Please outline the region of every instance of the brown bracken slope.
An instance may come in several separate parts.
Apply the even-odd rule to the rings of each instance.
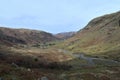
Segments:
[[[23,29],[13,29],[0,27],[0,43],[3,43],[7,44],[5,43],[10,44],[32,44],[43,43],[57,40],[57,38],[55,38],[52,34],[42,31],[35,30]]]

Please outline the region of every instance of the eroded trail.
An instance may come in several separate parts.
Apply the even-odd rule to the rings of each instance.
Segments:
[[[100,64],[108,66],[120,66],[120,62],[114,61],[115,60],[104,59],[100,58],[88,57],[83,54],[74,54],[75,57],[82,59],[87,61],[88,65],[94,66],[92,65]]]
[[[97,58],[85,56],[84,54],[72,54],[72,52],[65,50],[61,49],[58,49],[59,52],[63,52],[65,54],[70,54],[77,58],[84,60],[88,63],[84,65],[93,66],[94,66],[98,64],[99,65],[112,66],[120,66],[120,62],[108,59]],[[81,63],[81,65],[82,65],[82,64]]]

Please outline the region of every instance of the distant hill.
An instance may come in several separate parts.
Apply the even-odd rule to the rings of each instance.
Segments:
[[[1,44],[5,43],[10,44],[32,44],[43,43],[57,40],[57,38],[55,38],[52,34],[42,31],[35,30],[25,29],[14,29],[8,28],[0,27],[0,42]]]
[[[62,32],[64,33],[59,33],[55,35],[58,39],[63,39],[61,40],[67,39],[72,37],[77,33],[75,32]]]
[[[90,21],[86,27],[81,30],[79,30],[75,36],[67,40],[62,44],[60,45],[63,46],[63,48],[65,48],[74,52],[83,52],[87,54],[110,54],[108,55],[113,54],[120,54],[120,12],[116,12],[116,13],[109,14],[99,17],[96,18]],[[120,56],[116,56],[119,57],[120,57]]]

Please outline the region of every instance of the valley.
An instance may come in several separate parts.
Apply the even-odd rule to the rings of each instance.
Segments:
[[[89,22],[87,26],[77,32],[64,33],[60,33],[56,35],[43,31],[34,30],[26,29],[15,29],[0,27],[0,80],[120,80],[120,28],[119,24],[120,16],[120,12],[116,12],[116,13],[109,14],[96,18]]]

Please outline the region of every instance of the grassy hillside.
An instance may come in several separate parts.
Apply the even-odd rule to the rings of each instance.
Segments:
[[[120,55],[120,51],[119,53],[120,47],[120,12],[118,12],[116,13],[109,14],[99,17],[98,17],[90,21],[86,27],[79,31],[78,32],[75,36],[65,41],[64,42],[63,44],[59,44],[60,47],[74,52],[81,52],[91,55],[107,54],[110,55],[118,54],[114,56]]]

